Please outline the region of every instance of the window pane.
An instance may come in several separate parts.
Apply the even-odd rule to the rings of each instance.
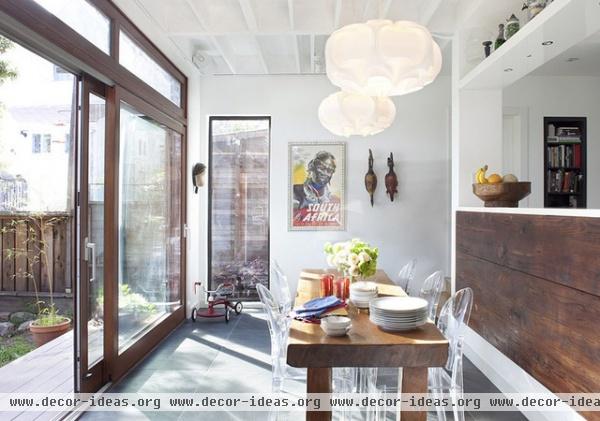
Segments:
[[[84,0],[34,0],[97,47],[106,54],[110,54],[110,20],[91,4]]]
[[[269,119],[234,119],[212,119],[211,130],[212,151],[211,158],[211,221],[212,231],[210,241],[212,257],[211,262],[211,289],[215,289],[220,283],[236,281],[235,298],[257,299],[255,283],[259,282],[268,287],[269,237],[268,231],[269,223]]]
[[[103,350],[104,344],[103,340],[104,314],[103,308],[104,302],[104,193],[104,162],[105,132],[106,120],[105,116],[106,108],[105,99],[90,93],[89,100],[90,107],[89,116],[89,132],[88,137],[89,141],[88,156],[88,222],[89,242],[95,244],[95,261],[88,260],[89,272],[95,275],[93,282],[89,282],[88,291],[89,296],[88,309],[88,368],[104,356]],[[96,267],[92,268],[94,262]]]
[[[119,42],[119,63],[178,106],[181,106],[181,83],[165,70],[155,61],[127,35],[121,30]]]
[[[119,217],[119,350],[123,349],[134,341],[159,318],[175,310],[180,304],[179,282],[180,278],[181,234],[180,230],[181,182],[181,135],[161,125],[127,105],[122,103],[120,116]]]
[[[73,171],[72,150],[69,139],[74,127],[76,111],[73,105],[75,77],[61,69],[62,76],[60,80],[55,79],[55,65],[15,43],[11,43],[9,48],[0,57],[10,71],[14,71],[14,77],[3,78],[0,88],[0,211],[59,212],[71,210]]]

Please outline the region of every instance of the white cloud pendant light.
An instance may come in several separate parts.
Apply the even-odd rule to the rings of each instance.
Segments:
[[[319,119],[323,126],[335,135],[347,137],[354,135],[358,135],[367,136],[377,134],[390,126],[394,120],[396,112],[395,106],[389,97],[373,97],[340,91],[330,95],[323,100],[320,105],[318,111]]]
[[[441,50],[426,27],[410,21],[370,20],[365,23],[351,24],[337,30],[328,38],[325,49],[327,75],[331,82],[345,91],[371,96],[393,96],[405,94],[419,90],[433,81],[441,71],[442,59]]]

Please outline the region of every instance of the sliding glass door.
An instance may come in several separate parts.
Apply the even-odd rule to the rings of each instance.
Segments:
[[[118,310],[118,340],[120,353],[160,320],[181,306],[180,284],[181,270],[181,183],[182,135],[125,102],[121,102],[120,111],[119,168],[119,219],[118,274],[119,285]]]

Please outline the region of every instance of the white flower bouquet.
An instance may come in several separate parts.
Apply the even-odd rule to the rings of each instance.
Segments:
[[[326,243],[324,247],[328,265],[353,278],[366,278],[372,276],[376,273],[377,268],[378,248],[369,246],[371,245],[358,239],[352,239],[351,241],[339,242],[334,244]]]

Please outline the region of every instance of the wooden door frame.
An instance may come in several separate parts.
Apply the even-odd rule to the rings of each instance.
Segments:
[[[76,242],[80,248],[77,256],[80,276],[76,296],[77,320],[75,332],[75,345],[78,350],[78,357],[76,363],[76,382],[79,386],[79,392],[87,393],[97,391],[104,383],[106,364],[104,358],[89,368],[88,355],[88,330],[83,325],[87,325],[89,293],[89,273],[86,259],[87,249],[84,239],[89,236],[89,214],[88,210],[89,198],[89,133],[90,93],[105,98],[105,113],[108,107],[107,94],[108,87],[100,82],[84,74],[81,80],[81,95],[80,132],[81,136],[78,153],[79,161],[79,192],[77,204],[79,211],[79,237]],[[107,144],[107,135],[109,131],[108,119],[105,119],[105,131],[104,148]],[[104,343],[112,332],[104,328]],[[106,196],[103,201],[106,205]]]
[[[184,234],[186,223],[186,203],[187,179],[186,175],[187,161],[187,130],[186,126],[164,114],[159,110],[124,88],[117,86],[109,92],[111,108],[109,115],[110,123],[114,129],[111,133],[110,146],[105,152],[106,167],[105,200],[110,206],[105,206],[105,244],[111,244],[110,250],[105,250],[105,276],[112,280],[105,286],[105,313],[109,322],[104,328],[111,332],[105,344],[105,356],[107,363],[106,381],[116,381],[135,365],[157,345],[169,333],[185,320],[186,294],[186,239]],[[182,175],[181,179],[180,238],[180,305],[175,311],[160,318],[135,342],[119,354],[118,327],[119,255],[119,174],[120,152],[120,115],[121,103],[125,103],[181,136],[181,161]]]

